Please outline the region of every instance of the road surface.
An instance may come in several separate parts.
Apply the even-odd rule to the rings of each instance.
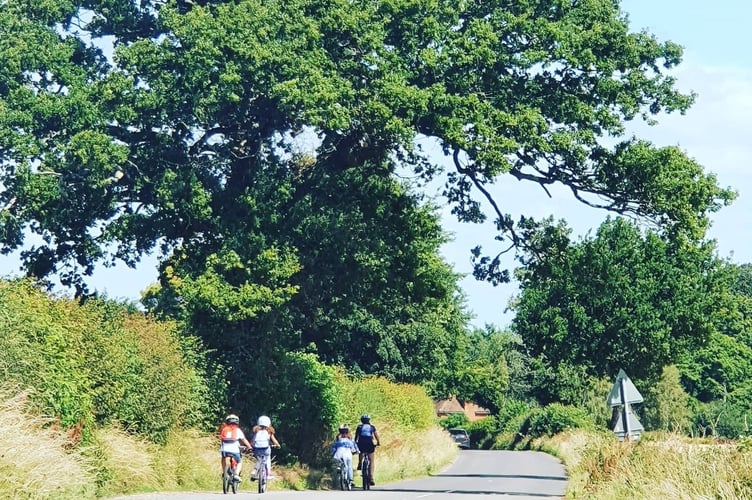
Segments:
[[[555,458],[542,452],[522,451],[463,450],[453,464],[443,471],[432,476],[424,478],[377,485],[367,492],[357,489],[351,492],[333,491],[271,491],[263,494],[264,500],[316,500],[331,499],[334,494],[338,500],[361,499],[366,495],[371,500],[462,500],[483,499],[488,500],[490,496],[520,500],[560,499],[564,496],[567,483],[566,473],[562,464]],[[121,497],[111,500],[216,500],[222,497],[235,500],[258,498],[263,496],[249,490],[256,484],[244,480],[237,495],[222,495],[219,483],[217,493],[180,493],[144,494]]]

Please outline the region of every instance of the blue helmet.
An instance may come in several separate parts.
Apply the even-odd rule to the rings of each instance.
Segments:
[[[366,414],[363,414],[360,419],[363,424],[366,424],[370,422],[370,415]]]

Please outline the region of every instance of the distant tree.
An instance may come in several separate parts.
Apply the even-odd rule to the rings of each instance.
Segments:
[[[645,392],[645,401],[641,408],[643,417],[642,422],[645,428],[653,430],[663,430],[671,432],[680,432],[685,433],[690,430],[691,420],[690,397],[681,384],[680,373],[676,366],[667,366],[663,370],[659,381]]]
[[[519,272],[521,291],[514,308],[513,330],[521,336],[529,354],[553,366],[563,363],[584,366],[590,375],[613,377],[622,367],[635,379],[657,380],[663,367],[675,361],[691,350],[701,348],[708,340],[721,307],[723,292],[727,283],[726,274],[719,272],[722,263],[713,255],[714,246],[710,243],[700,246],[671,244],[649,231],[643,235],[636,226],[622,219],[608,219],[598,230],[596,235],[575,243],[568,242],[568,232],[563,225],[545,225],[532,232],[542,251],[525,259]]]

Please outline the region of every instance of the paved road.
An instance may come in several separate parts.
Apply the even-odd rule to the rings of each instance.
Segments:
[[[457,500],[486,499],[490,496],[520,500],[560,499],[565,493],[567,481],[564,467],[558,460],[546,454],[539,452],[465,450],[461,452],[456,462],[442,472],[430,477],[378,485],[367,492],[356,490],[351,492],[329,491],[286,492],[272,491],[263,495],[264,500],[318,500],[336,495],[340,500],[357,499],[367,495],[369,500]],[[131,500],[211,500],[220,497],[236,500],[258,498],[262,495],[246,491],[256,483],[243,482],[237,495],[226,496],[221,493],[182,493],[137,495],[119,498]]]

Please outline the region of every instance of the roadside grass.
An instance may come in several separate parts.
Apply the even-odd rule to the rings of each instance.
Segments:
[[[725,500],[752,499],[752,443],[748,438],[730,443],[720,443],[705,439],[693,439],[669,433],[644,433],[640,442],[618,442],[611,433],[599,433],[574,430],[532,443],[530,447],[552,452],[568,466],[569,484],[566,498],[596,498],[606,500],[614,500],[626,498],[650,500],[659,498],[684,499],[710,499]]]
[[[117,427],[97,431],[96,438],[102,466],[98,472],[101,485],[97,495],[103,497],[162,491],[220,491],[219,457],[216,443],[212,436],[205,436],[192,431],[183,431],[172,434],[164,447],[135,438]],[[458,452],[456,444],[446,432],[437,426],[405,433],[385,422],[378,428],[383,442],[376,452],[376,484],[414,477],[422,477],[438,472],[454,460]],[[269,483],[269,491],[281,490],[332,489],[331,476],[332,470],[299,466],[285,467],[275,464],[272,469],[277,479]],[[255,484],[248,479],[253,464],[250,456],[244,459],[242,490],[252,491]]]
[[[219,489],[220,483],[219,455],[213,438],[191,430],[175,431],[169,436],[165,445],[161,446],[139,439],[114,426],[97,430],[96,440],[102,464],[98,472],[98,480],[100,487],[98,495],[104,497],[129,493],[139,493],[161,491],[197,491]]]
[[[27,394],[7,386],[0,389],[0,469],[0,498],[31,499],[78,499],[95,497],[96,487],[93,477],[93,462],[80,450],[73,448],[71,438],[51,420],[36,416],[28,411],[28,399]]]

